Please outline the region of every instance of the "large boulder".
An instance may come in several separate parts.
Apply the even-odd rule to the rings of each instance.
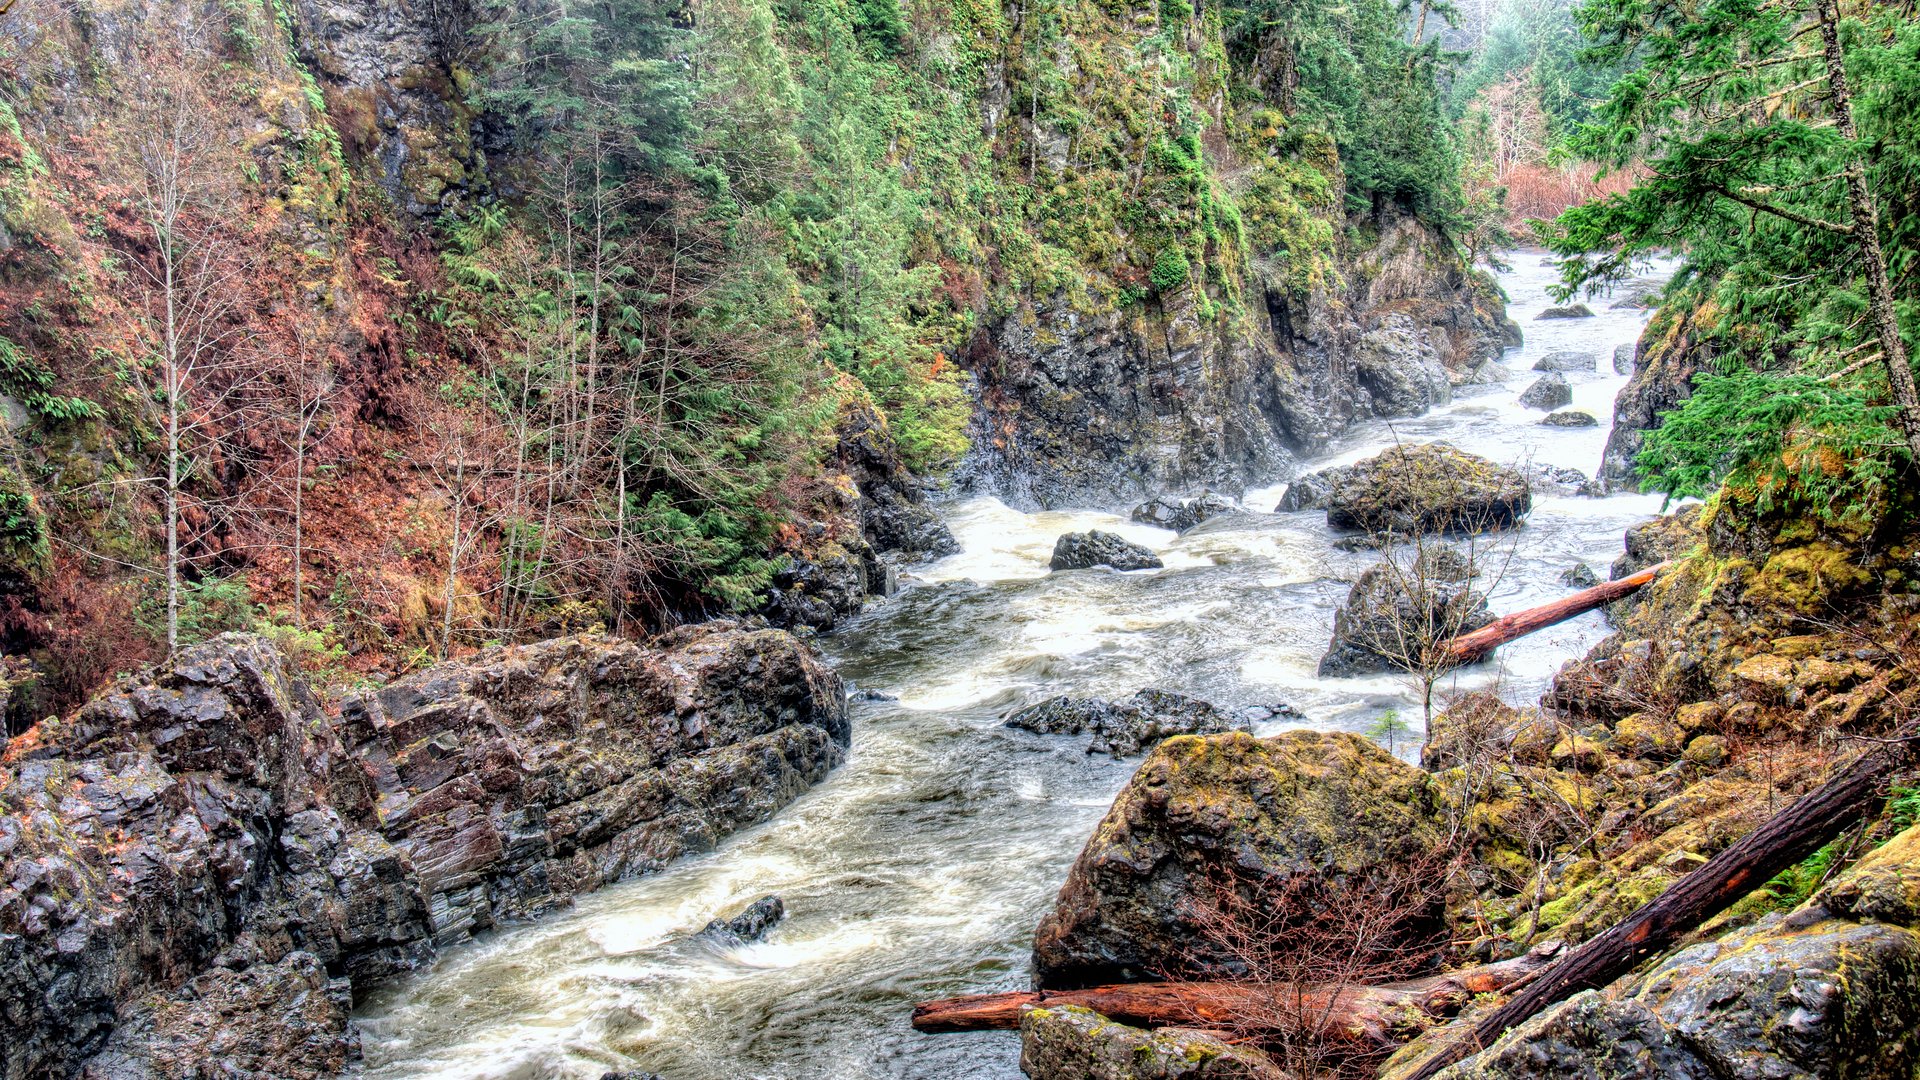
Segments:
[[[1430,851],[1438,835],[1433,798],[1425,774],[1391,756],[1371,741],[1351,734],[1295,731],[1263,739],[1242,733],[1169,738],[1153,750],[1095,830],[1035,936],[1033,969],[1036,987],[1067,988],[1152,978],[1244,974],[1237,960],[1210,940],[1196,921],[1195,901],[1203,899],[1222,873],[1283,886],[1298,879],[1352,881],[1419,859]]]
[[[1577,319],[1594,317],[1594,313],[1586,304],[1576,303],[1570,305],[1554,307],[1549,307],[1536,316],[1536,321]]]
[[[1383,563],[1366,570],[1353,584],[1343,605],[1336,611],[1331,644],[1317,665],[1322,678],[1404,671],[1412,667],[1431,645],[1447,638],[1482,628],[1495,620],[1484,595],[1472,589],[1470,580],[1447,580],[1455,575],[1417,566]]]
[[[1560,372],[1548,372],[1523,391],[1518,400],[1522,406],[1549,412],[1570,405],[1572,400],[1571,386]]]
[[[1629,975],[1602,989],[1584,991],[1513,1029],[1484,1051],[1438,1074],[1447,1080],[1544,1080],[1594,1077],[1707,1080],[1724,1077],[1843,1078],[1850,1080],[1909,1080],[1920,1072],[1920,973],[1920,833],[1910,829],[1867,857],[1792,913],[1768,916],[1749,928],[1682,949],[1643,973]],[[1415,1055],[1397,1058],[1383,1076],[1402,1075]]]
[[[1123,571],[1161,568],[1164,564],[1149,548],[1129,541],[1115,534],[1097,530],[1064,534],[1058,538],[1049,565],[1053,571],[1083,569],[1104,566]]]
[[[1027,1010],[1021,1018],[1021,1068],[1031,1080],[1292,1080],[1288,1075],[1257,1049],[1227,1042],[1218,1033],[1180,1028],[1146,1030],[1114,1022],[1084,1007],[1064,1005]]]
[[[1638,347],[1637,343],[1630,342],[1616,346],[1612,356],[1613,371],[1619,375],[1631,375],[1636,368]]]
[[[849,738],[841,680],[809,649],[785,633],[718,623],[684,629],[643,644],[595,636],[483,651],[348,700],[337,718],[325,714],[268,643],[237,634],[187,649],[154,675],[124,682],[65,722],[47,722],[11,742],[0,760],[0,1016],[10,1037],[0,1044],[0,1076],[71,1075],[95,1055],[97,1076],[198,1076],[199,1061],[222,1060],[235,1076],[330,1077],[354,1052],[346,1015],[353,994],[429,960],[437,949],[501,921],[536,914],[608,881],[654,869],[770,815],[841,761]]]
[[[1525,476],[1518,471],[1441,444],[1397,446],[1351,467],[1352,471],[1334,487],[1328,499],[1327,521],[1334,528],[1405,536],[1437,533],[1472,534],[1514,526],[1531,510],[1531,491]]]
[[[1241,728],[1243,724],[1219,711],[1209,702],[1173,692],[1149,688],[1115,702],[1099,698],[1056,697],[1015,711],[1005,722],[1007,726],[1044,734],[1072,734],[1093,733],[1086,752],[1105,752],[1115,758],[1134,755],[1170,736],[1185,734],[1213,734]]]

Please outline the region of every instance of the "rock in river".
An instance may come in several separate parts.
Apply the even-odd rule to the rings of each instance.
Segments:
[[[703,929],[700,935],[729,944],[742,944],[758,941],[785,917],[786,912],[783,900],[775,894],[758,899],[740,914],[730,919],[713,919]]]
[[[1232,502],[1212,492],[1206,492],[1196,498],[1177,501],[1163,497],[1157,497],[1134,508],[1130,516],[1131,521],[1180,532],[1184,532],[1216,516],[1234,512],[1236,508]]]
[[[601,884],[656,869],[771,815],[842,761],[849,736],[843,684],[812,650],[784,632],[709,622],[641,643],[591,635],[482,651],[346,700],[337,718],[324,713],[270,644],[235,634],[187,649],[155,675],[124,681],[65,722],[45,723],[11,742],[0,762],[0,1007],[8,1037],[0,1043],[0,1076],[69,1075],[89,1065],[101,1076],[193,1076],[192,1063],[217,1059],[230,1073],[296,1080],[334,1074],[354,1053],[346,1012],[352,996],[486,927],[543,912]]]
[[[1086,1008],[1069,1005],[1028,1010],[1021,1018],[1021,1069],[1032,1080],[1290,1080],[1289,1075],[1258,1049],[1226,1042],[1218,1033],[1180,1028],[1166,1028],[1150,1031],[1113,1022]]]
[[[1243,726],[1206,701],[1159,689],[1143,689],[1120,701],[1060,696],[1020,709],[1007,718],[1005,725],[1042,734],[1078,734],[1090,731],[1093,736],[1086,750],[1090,753],[1103,751],[1116,758],[1134,755],[1173,735],[1221,733]]]
[[[1539,378],[1520,395],[1519,404],[1526,407],[1550,412],[1571,404],[1572,398],[1571,388],[1563,374],[1552,370]]]
[[[1275,509],[1274,513],[1285,513],[1306,510],[1325,510],[1336,487],[1353,475],[1353,466],[1336,466],[1297,477],[1291,481],[1283,493]]]
[[[1093,568],[1102,565],[1124,571],[1161,568],[1164,564],[1150,549],[1108,532],[1094,530],[1082,533],[1069,533],[1058,537],[1049,565],[1053,571]]]
[[[1541,426],[1564,428],[1586,428],[1598,426],[1599,421],[1594,415],[1583,410],[1566,409],[1554,412],[1538,421]]]
[[[1384,563],[1366,570],[1351,588],[1344,604],[1335,614],[1332,642],[1317,666],[1320,677],[1342,677],[1406,670],[1427,648],[1440,640],[1482,628],[1495,620],[1484,595],[1472,589],[1469,582],[1446,579],[1455,576]]]
[[[1558,351],[1547,355],[1535,363],[1532,370],[1546,372],[1578,373],[1585,372],[1597,372],[1599,356],[1595,353],[1582,351]]]
[[[1351,467],[1352,472],[1332,488],[1327,507],[1327,523],[1334,528],[1408,536],[1433,533],[1476,533],[1515,526],[1531,509],[1531,489],[1521,472],[1441,444],[1397,446]]]
[[[1262,739],[1244,733],[1170,738],[1154,749],[1095,830],[1036,935],[1033,968],[1037,988],[1068,988],[1168,976],[1233,975],[1236,962],[1206,939],[1194,920],[1193,902],[1211,888],[1216,873],[1255,874],[1274,884],[1359,878],[1424,855],[1438,836],[1433,797],[1425,774],[1358,735],[1296,731]],[[1418,920],[1417,931],[1444,930],[1437,910]]]
[[[1576,303],[1571,305],[1556,307],[1549,307],[1536,316],[1536,320],[1554,320],[1588,318],[1594,317],[1594,312],[1585,304]]]

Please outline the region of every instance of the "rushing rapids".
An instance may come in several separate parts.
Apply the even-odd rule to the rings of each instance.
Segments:
[[[1362,731],[1390,709],[1419,724],[1414,695],[1401,677],[1319,680],[1314,671],[1348,582],[1378,556],[1339,549],[1320,512],[1268,514],[1285,485],[1247,492],[1244,513],[1221,517],[1181,536],[1099,512],[1018,513],[989,498],[944,508],[963,551],[921,569],[911,587],[823,643],[857,693],[850,761],[772,822],[736,836],[715,852],[582,899],[572,911],[484,937],[362,1005],[367,1077],[593,1078],[628,1069],[671,1078],[1017,1077],[1015,1037],[994,1031],[928,1040],[907,1028],[910,1002],[952,994],[1026,988],[1030,937],[1081,844],[1135,764],[1083,753],[1084,740],[1045,737],[1001,726],[1007,711],[1058,693],[1122,696],[1148,685],[1193,694],[1231,710],[1287,702],[1317,727]],[[1554,271],[1524,255],[1502,279],[1528,343],[1503,359],[1510,376],[1416,419],[1355,427],[1316,468],[1360,460],[1394,443],[1442,440],[1494,460],[1595,470],[1623,376],[1612,373],[1611,352],[1638,336],[1645,313],[1595,303],[1596,318],[1538,321]],[[1504,612],[1563,596],[1562,573],[1582,561],[1601,571],[1619,553],[1621,531],[1658,511],[1658,497],[1538,495],[1490,598]],[[1462,685],[1499,681],[1510,700],[1535,697],[1562,660],[1579,655],[1605,632],[1599,613],[1591,613],[1503,648],[1496,664],[1461,674]],[[1517,404],[1539,358],[1569,349],[1599,354],[1599,371],[1571,374],[1572,406],[1600,419],[1595,428],[1541,426],[1542,412]],[[1101,570],[1047,573],[1058,535],[1098,527],[1154,548],[1166,568],[1125,574]],[[783,897],[789,917],[755,943],[695,936],[702,926],[769,893]],[[1254,724],[1261,734],[1303,722],[1270,718]]]

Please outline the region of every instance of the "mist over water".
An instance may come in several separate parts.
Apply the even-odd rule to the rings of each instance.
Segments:
[[[1318,680],[1314,670],[1349,582],[1379,556],[1338,550],[1321,512],[1268,515],[1285,484],[1248,492],[1245,513],[1214,520],[1182,537],[1099,512],[1019,513],[990,498],[944,508],[963,552],[916,571],[908,589],[821,643],[855,690],[877,690],[899,700],[853,702],[854,744],[847,764],[772,821],[660,873],[582,897],[574,908],[452,950],[434,967],[381,992],[360,1010],[368,1078],[598,1079],[606,1071],[639,1069],[677,1080],[1017,1077],[1018,1037],[1006,1032],[922,1037],[906,1026],[916,999],[1026,987],[1029,939],[1086,837],[1138,763],[1085,755],[1083,738],[1042,737],[1000,726],[1007,710],[1058,693],[1117,696],[1151,685],[1204,697],[1224,707],[1286,702],[1304,711],[1306,727],[1359,732],[1391,708],[1418,726],[1419,706],[1404,678]],[[1396,442],[1444,441],[1494,460],[1597,469],[1623,377],[1611,373],[1613,347],[1636,340],[1646,314],[1593,302],[1595,319],[1538,322],[1554,272],[1523,252],[1501,279],[1528,342],[1505,357],[1511,380],[1415,419],[1360,425],[1308,469],[1361,460]],[[1604,578],[1626,528],[1660,511],[1658,496],[1538,497],[1490,600],[1503,613],[1566,594],[1558,575],[1583,560]],[[1513,702],[1533,701],[1557,669],[1607,632],[1594,612],[1504,647],[1494,663],[1460,673],[1459,687],[1493,683]],[[1571,375],[1575,406],[1601,419],[1596,429],[1548,429],[1515,401],[1539,356],[1566,348],[1600,353],[1600,375]],[[1152,546],[1168,564],[1163,571],[1046,573],[1055,537],[1096,526]],[[770,892],[783,897],[790,915],[761,942],[728,948],[689,935]]]

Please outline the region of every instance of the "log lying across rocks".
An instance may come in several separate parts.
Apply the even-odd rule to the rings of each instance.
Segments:
[[[1450,1016],[1474,995],[1509,989],[1547,968],[1560,951],[1559,943],[1546,943],[1519,957],[1472,968],[1384,985],[1309,985],[1296,990],[1291,984],[1269,985],[1234,982],[1150,982],[1108,985],[1086,989],[973,995],[919,1003],[913,1010],[911,1025],[920,1032],[941,1033],[1017,1028],[1026,1008],[1074,1005],[1088,1008],[1118,1022],[1145,1027],[1198,1025],[1233,1028],[1246,1016],[1271,1013],[1274,1001],[1325,1020],[1324,1035],[1387,1045],[1396,1042],[1388,1034],[1392,1018],[1414,1008],[1431,1017]]]
[[[1438,646],[1447,661],[1462,664],[1475,662],[1482,659],[1500,645],[1595,609],[1628,595],[1649,583],[1670,564],[1664,562],[1617,580],[1607,582],[1552,602],[1502,617],[1481,629],[1452,638]]]
[[[1817,849],[1877,807],[1883,783],[1911,754],[1905,741],[1891,741],[1885,746],[1869,750],[1844,770],[1681,879],[1619,923],[1571,951],[1465,1033],[1436,1048],[1405,1080],[1428,1080],[1449,1065],[1495,1042],[1502,1034],[1541,1011],[1583,989],[1603,987],[1664,950],[1705,921]]]

